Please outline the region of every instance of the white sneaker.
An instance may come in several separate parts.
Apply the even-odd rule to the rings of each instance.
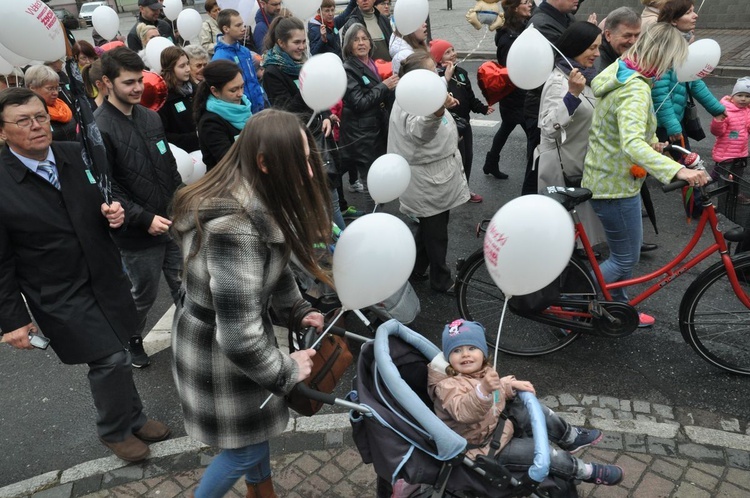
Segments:
[[[349,184],[349,191],[352,192],[356,192],[361,193],[365,191],[365,190],[364,186],[360,180],[358,180],[353,183]]]

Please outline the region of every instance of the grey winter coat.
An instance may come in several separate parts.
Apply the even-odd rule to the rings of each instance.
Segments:
[[[278,348],[268,310],[272,300],[275,314],[286,320],[292,307],[301,297],[288,264],[283,233],[266,208],[243,180],[236,192],[234,200],[209,200],[199,212],[203,225],[202,241],[196,255],[188,259],[196,232],[192,216],[178,222],[174,228],[181,243],[185,262],[184,283],[186,294],[175,315],[172,332],[173,374],[182,406],[186,431],[192,438],[220,448],[236,448],[265,441],[281,433],[287,425],[289,414],[283,395],[289,393],[297,381],[298,369],[296,362]],[[270,393],[276,394],[261,411],[259,407]]]
[[[388,138],[388,153],[396,153],[405,158],[411,169],[411,179],[406,191],[400,197],[400,211],[405,214],[420,217],[433,216],[465,203],[469,200],[469,191],[460,153],[458,149],[458,134],[455,122],[450,113],[446,112],[440,117],[433,114],[423,117],[410,114],[403,110],[396,100],[391,111]]]

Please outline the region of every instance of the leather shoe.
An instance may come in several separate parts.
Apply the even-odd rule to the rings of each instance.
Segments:
[[[149,448],[143,441],[132,435],[127,437],[124,441],[118,442],[109,442],[100,438],[100,441],[119,458],[128,462],[138,462],[146,459],[150,452]]]
[[[171,431],[169,427],[162,423],[152,419],[148,419],[144,425],[139,430],[134,432],[134,435],[139,439],[145,442],[155,442],[162,441],[168,438],[171,433]]]
[[[640,252],[647,252],[655,250],[658,248],[658,245],[653,243],[647,243],[643,242],[641,246]]]

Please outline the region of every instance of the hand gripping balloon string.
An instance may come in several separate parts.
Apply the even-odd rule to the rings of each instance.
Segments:
[[[497,371],[497,360],[499,348],[499,344],[501,332],[503,324],[508,302],[513,296],[506,295],[498,329],[495,347],[495,350],[493,364],[493,370]]]
[[[490,31],[488,27],[485,24],[485,33],[478,43],[460,62],[461,63],[465,62],[465,61],[477,51],[484,41],[486,37]]]
[[[347,310],[343,305],[337,316],[331,321],[326,329],[322,332],[314,343],[307,349],[315,349],[315,348],[330,330],[343,314]],[[259,409],[263,409],[267,403],[271,400],[274,394],[270,394],[262,404],[260,405]]]

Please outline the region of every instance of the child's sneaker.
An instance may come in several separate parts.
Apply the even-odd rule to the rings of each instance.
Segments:
[[[587,478],[581,480],[584,482],[600,485],[612,486],[619,484],[623,478],[623,471],[621,467],[613,465],[603,464],[591,463],[592,469],[591,475]]]
[[[572,444],[568,447],[564,449],[572,454],[576,453],[589,446],[595,445],[601,441],[603,437],[603,433],[597,429],[588,429],[577,427],[572,428],[577,432],[577,436]]]

